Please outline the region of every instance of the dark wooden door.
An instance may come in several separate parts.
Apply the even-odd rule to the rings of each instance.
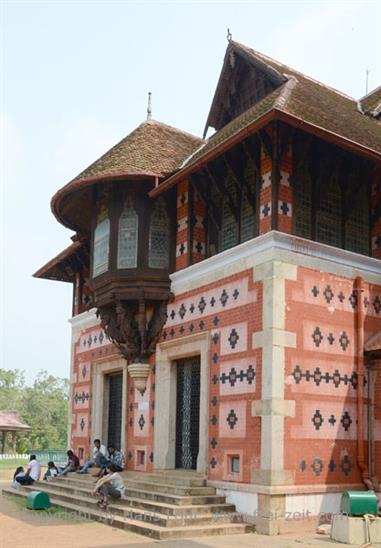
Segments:
[[[122,413],[122,384],[123,376],[122,372],[117,374],[109,375],[109,398],[108,421],[108,444],[112,444],[118,449],[120,449],[121,439]]]
[[[200,357],[195,357],[177,362],[177,403],[176,426],[176,468],[192,469],[196,469],[197,465],[197,459],[199,448],[199,430],[200,408]]]

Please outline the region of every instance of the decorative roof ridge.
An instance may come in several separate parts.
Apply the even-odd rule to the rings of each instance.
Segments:
[[[239,46],[244,49],[261,58],[265,61],[269,61],[270,63],[274,63],[285,69],[287,71],[291,71],[294,75],[298,75],[314,83],[332,91],[333,92],[344,97],[345,98],[354,102],[356,102],[356,99],[341,91],[326,84],[291,67],[287,65],[285,65],[279,61],[253,49],[238,42],[234,42]]]
[[[198,136],[179,128],[170,125],[159,121],[154,119],[147,119],[149,120],[145,120],[134,129],[138,129],[141,125],[156,125],[170,130],[175,132],[180,133],[195,140],[203,141],[205,140]]]
[[[295,86],[297,85],[298,81],[296,77],[292,75],[284,75],[288,78],[286,83],[283,85],[283,89],[280,94],[278,98],[274,101],[274,108],[283,109],[285,108]]]

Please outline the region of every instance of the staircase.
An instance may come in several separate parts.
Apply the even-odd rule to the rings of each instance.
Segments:
[[[49,494],[52,504],[65,510],[83,515],[89,519],[98,520],[113,526],[161,540],[213,535],[240,534],[250,532],[251,526],[242,522],[242,516],[235,511],[235,506],[227,503],[224,496],[217,496],[215,488],[207,487],[205,477],[194,472],[176,470],[152,473],[122,472],[126,488],[124,498],[116,501],[110,498],[107,511],[97,508],[97,497],[92,497],[91,492],[95,484],[95,478],[86,475],[70,474],[64,478],[41,482],[35,482],[33,486],[24,486],[17,490],[10,488],[1,490],[5,496],[9,494],[26,497],[31,490],[40,490]]]

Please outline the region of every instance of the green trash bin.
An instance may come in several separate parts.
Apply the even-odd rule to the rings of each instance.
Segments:
[[[33,510],[48,509],[52,506],[48,494],[44,492],[38,491],[32,491],[27,495],[26,507]]]
[[[348,491],[343,494],[341,500],[341,512],[349,516],[362,516],[366,514],[371,514],[377,517],[378,509],[378,500],[374,491]]]

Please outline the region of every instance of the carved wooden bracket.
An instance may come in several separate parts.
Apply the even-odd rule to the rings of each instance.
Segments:
[[[167,318],[167,303],[169,299],[161,301],[146,301],[143,297],[136,300],[129,300],[117,301],[111,305],[102,306],[98,308],[97,315],[100,319],[102,328],[109,339],[119,350],[128,363],[147,363],[150,356],[154,352],[162,330]],[[151,316],[148,321],[148,309]]]

